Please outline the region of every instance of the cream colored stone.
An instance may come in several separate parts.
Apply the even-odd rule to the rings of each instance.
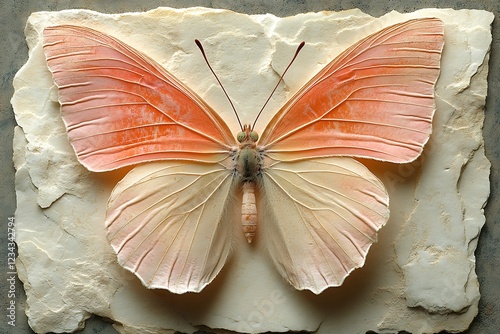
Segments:
[[[465,330],[476,314],[479,292],[474,269],[474,252],[484,219],[483,208],[489,193],[489,163],[484,154],[482,129],[492,14],[486,11],[429,9],[407,14],[392,12],[377,19],[358,11],[309,13],[281,19],[270,15],[249,16],[228,11],[201,8],[179,9],[160,8],[149,12],[108,15],[82,10],[34,13],[29,18],[26,31],[30,52],[29,60],[16,76],[14,83],[16,91],[12,100],[18,124],[14,140],[18,208],[16,215],[19,256],[17,260],[18,271],[28,297],[27,312],[31,326],[37,332],[63,332],[77,330],[92,313],[114,320],[120,333],[166,333],[175,331],[194,332],[197,325],[242,332],[305,330],[321,333],[365,333],[368,329],[382,332],[404,330],[414,333],[436,332],[445,329],[456,331]],[[220,113],[232,129],[237,129],[235,118],[222,92],[211,75],[193,41],[196,37],[202,41],[212,65],[225,85],[245,123],[251,121],[271,90],[300,42],[305,39],[307,44],[256,126],[260,132],[278,108],[315,73],[337,54],[359,39],[388,25],[416,17],[436,16],[444,20],[446,42],[442,63],[442,72],[436,91],[438,109],[430,142],[419,161],[404,165],[376,164],[376,172],[391,194],[391,218],[368,255],[366,265],[349,276],[341,287],[330,289],[318,296],[294,290],[281,278],[260,248],[248,248],[243,239],[238,241],[230,261],[217,279],[199,294],[174,295],[164,291],[146,290],[133,275],[120,267],[105,237],[104,220],[107,199],[114,185],[125,173],[91,173],[79,164],[69,143],[59,113],[56,91],[40,45],[40,34],[45,26],[67,23],[85,25],[113,35],[151,56],[199,94]]]

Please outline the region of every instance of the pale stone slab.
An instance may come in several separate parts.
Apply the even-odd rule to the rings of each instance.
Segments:
[[[30,325],[36,332],[67,332],[81,328],[92,313],[112,319],[121,333],[147,333],[194,332],[199,325],[239,332],[306,330],[321,333],[351,333],[408,331],[414,333],[465,330],[476,314],[479,297],[474,254],[480,230],[484,222],[483,208],[489,194],[489,162],[484,155],[482,131],[487,83],[486,79],[493,13],[472,10],[430,9],[407,14],[392,12],[377,19],[358,11],[309,13],[281,19],[271,15],[249,16],[228,11],[199,8],[180,10],[161,8],[150,12],[108,15],[82,10],[33,13],[25,29],[30,51],[29,61],[17,74],[14,83],[16,91],[12,100],[18,124],[14,140],[18,210],[16,216],[19,253],[17,268],[28,297],[27,313]],[[176,295],[144,288],[134,276],[119,266],[105,236],[104,219],[107,198],[124,171],[98,174],[89,172],[79,164],[68,141],[59,112],[56,92],[41,49],[40,34],[45,26],[67,23],[85,25],[115,36],[151,56],[199,94],[219,112],[233,130],[238,128],[228,104],[193,42],[195,38],[202,40],[213,66],[224,83],[245,123],[252,120],[301,40],[307,44],[259,123],[260,132],[275,111],[316,72],[337,54],[359,39],[388,25],[414,17],[440,17],[445,23],[445,46],[442,62],[442,72],[436,91],[438,108],[434,122],[434,132],[422,157],[412,164],[400,165],[374,163],[369,166],[387,186],[391,197],[391,219],[381,232],[378,243],[371,248],[365,267],[355,271],[341,287],[330,289],[318,296],[296,291],[283,281],[261,250],[246,247],[244,241],[235,248],[231,261],[211,285],[199,294]]]

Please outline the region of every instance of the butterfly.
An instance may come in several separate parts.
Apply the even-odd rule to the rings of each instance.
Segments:
[[[443,23],[437,18],[414,19],[387,27],[353,44],[315,75],[275,114],[259,137],[253,125],[243,125],[236,135],[207,103],[189,88],[147,55],[111,36],[83,26],[62,25],[44,28],[43,47],[49,69],[58,88],[61,113],[69,139],[81,164],[91,171],[100,172],[136,165],[116,186],[109,199],[106,216],[107,236],[121,266],[133,272],[146,287],[166,289],[174,293],[199,292],[215,278],[229,257],[234,223],[229,214],[233,196],[242,196],[241,220],[244,234],[249,242],[255,237],[264,244],[281,276],[297,289],[319,294],[327,288],[341,285],[350,272],[364,264],[367,253],[389,216],[389,198],[383,183],[355,158],[365,158],[394,163],[408,163],[419,157],[430,135],[435,108],[434,87],[440,73],[440,59],[444,41]]]

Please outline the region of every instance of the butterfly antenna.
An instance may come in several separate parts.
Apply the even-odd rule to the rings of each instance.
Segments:
[[[208,60],[202,45],[200,41],[198,39],[194,39],[196,44],[200,50],[205,60],[207,65],[215,77],[227,98],[235,114],[241,129],[243,132],[243,127],[239,117],[233,103],[230,98],[223,85],[219,79],[215,72],[212,68]]]
[[[302,41],[297,48],[297,49],[294,56],[284,71],[268,98],[257,115],[251,128],[252,132],[254,128],[258,119],[262,113],[264,109],[270,100],[276,90],[283,79],[284,76],[295,60],[299,53],[302,48],[304,47],[305,43],[306,42]]]

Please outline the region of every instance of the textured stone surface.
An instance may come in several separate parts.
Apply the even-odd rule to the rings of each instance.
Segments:
[[[106,15],[85,11],[33,13],[28,23],[27,38],[30,48],[30,59],[16,76],[13,102],[19,127],[15,136],[18,242],[19,246],[18,271],[27,293],[29,322],[35,331],[69,331],[83,326],[84,320],[94,313],[121,323],[117,328],[123,332],[155,332],[160,328],[193,332],[196,325],[246,332],[300,330],[315,330],[319,333],[382,331],[406,330],[414,333],[465,329],[477,312],[479,293],[474,268],[474,251],[484,218],[482,210],[489,191],[489,163],[484,156],[482,133],[484,99],[486,94],[487,56],[491,39],[489,28],[493,15],[482,11],[425,10],[405,15],[394,13],[375,19],[356,10],[338,13],[310,13],[280,20],[270,15],[253,17],[230,12],[199,9],[184,11],[164,9],[141,14]],[[275,110],[317,70],[353,42],[384,26],[411,18],[436,15],[445,21],[446,44],[443,56],[442,73],[437,86],[438,108],[430,144],[420,159],[409,165],[371,164],[372,168],[386,185],[391,195],[391,218],[369,255],[365,267],[354,272],[342,287],[329,290],[319,296],[293,290],[280,277],[261,252],[237,246],[230,262],[218,278],[200,294],[178,296],[143,288],[135,277],[119,267],[105,237],[103,219],[107,198],[114,185],[124,173],[92,174],[79,165],[69,144],[59,115],[56,93],[39,44],[39,32],[47,25],[63,23],[84,24],[114,35],[153,57],[208,101],[234,129],[235,121],[220,90],[209,73],[192,41],[197,38],[203,41],[212,63],[246,121],[256,113],[299,41],[306,39],[308,46],[301,55],[303,61],[286,76],[284,89],[272,101],[268,110]]]

